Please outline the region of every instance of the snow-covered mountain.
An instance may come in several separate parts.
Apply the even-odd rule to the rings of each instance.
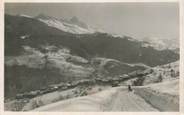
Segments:
[[[179,53],[179,39],[165,38],[156,37],[152,37],[136,38],[134,36],[134,38],[126,36],[127,35],[123,35],[112,33],[107,33],[110,35],[116,38],[122,38],[126,37],[128,40],[137,42],[142,43],[142,46],[145,47],[152,47],[157,50],[163,50],[168,49],[173,51],[177,53]]]
[[[154,49],[161,50],[168,49],[173,50],[177,52],[180,52],[178,51],[179,47],[179,40],[172,38],[174,39],[169,38],[165,38],[153,37],[147,37],[145,38],[141,38],[143,39],[139,40],[143,42],[143,46],[146,47],[150,46],[156,48]]]
[[[91,28],[86,24],[80,21],[79,20],[78,18],[74,16],[75,17],[73,17],[69,20],[64,19],[60,19],[53,17],[42,14],[39,14],[39,15],[35,17],[37,19],[45,23],[49,26],[54,27],[60,30],[71,33],[76,34],[87,34],[94,33],[95,31],[95,30]]]
[[[45,15],[46,14],[40,14],[35,17],[27,16],[29,15],[20,14],[19,16],[27,17],[31,18],[35,18],[42,22],[46,23],[48,26],[56,28],[65,32],[67,32],[75,34],[92,34],[96,32],[104,33],[108,33],[104,31],[97,29],[93,27],[93,28],[81,21],[75,16],[74,16],[70,19],[69,20],[65,19],[61,19]],[[145,47],[152,47],[158,50],[163,50],[167,49],[172,50],[178,53],[179,53],[179,40],[167,38],[151,37],[139,38],[133,38],[129,37],[129,40],[133,41],[142,42],[142,46]],[[118,37],[122,38],[126,35],[115,34],[113,33],[109,33],[107,34],[112,35],[114,37]]]

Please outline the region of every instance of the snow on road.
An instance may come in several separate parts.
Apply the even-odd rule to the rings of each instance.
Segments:
[[[68,100],[62,101],[45,106],[38,108],[32,111],[159,111],[144,101],[144,99],[143,99],[132,92],[128,92],[125,88],[113,88],[102,92],[87,96]]]
[[[113,99],[115,99],[112,103],[112,108],[111,108],[108,110],[106,111],[132,111],[130,112],[137,111],[159,111],[157,110],[150,105],[143,100],[145,99],[143,99],[132,92],[124,91],[120,92],[119,91],[115,98]]]
[[[127,90],[123,89],[118,89],[118,90],[117,94],[113,97],[112,97],[113,99],[111,103],[111,106],[108,107],[107,110],[104,111],[132,111],[130,112],[137,111],[158,111],[149,104],[145,102],[145,100],[140,97],[132,92],[128,92]]]

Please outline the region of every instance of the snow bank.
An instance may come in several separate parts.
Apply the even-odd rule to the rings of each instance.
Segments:
[[[35,111],[71,111],[69,112],[74,111],[101,111],[105,109],[103,108],[107,105],[109,105],[112,99],[113,95],[115,95],[117,93],[117,89],[115,88],[107,90],[91,95],[82,97],[79,97],[62,101],[58,102],[48,105],[32,110]]]
[[[177,80],[170,81],[166,81],[161,83],[153,84],[148,85],[147,87],[152,89],[153,90],[154,90],[160,93],[166,93],[170,95],[180,96],[179,95],[179,79],[175,79]]]
[[[22,110],[24,111],[28,111],[38,107],[53,103],[59,101],[70,98],[75,97],[76,95],[75,93],[77,89],[75,88],[73,89],[72,89],[64,91],[58,91],[51,93],[46,94],[38,97],[36,97],[30,100],[29,103],[28,103],[24,106]]]
[[[173,81],[162,83],[150,85],[146,87],[135,88],[135,93],[143,98],[154,107],[161,111],[179,111],[179,93],[178,84],[179,86],[178,80],[174,81]]]

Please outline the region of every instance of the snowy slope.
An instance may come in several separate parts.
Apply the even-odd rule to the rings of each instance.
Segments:
[[[146,87],[150,88],[151,88],[151,89],[156,91],[160,93],[166,93],[172,95],[177,95],[178,97],[179,93],[179,79],[174,79],[176,80],[167,81],[155,84],[151,84]]]
[[[62,74],[66,74],[71,76],[80,77],[85,77],[93,71],[94,70],[90,67],[83,67],[82,64],[86,64],[89,61],[81,57],[75,55],[71,55],[69,49],[65,48],[60,49],[56,52],[49,52],[46,54],[44,54],[38,50],[37,50],[34,48],[28,46],[24,46],[25,54],[20,56],[6,56],[5,64],[8,66],[19,65],[25,65],[26,67],[33,68],[43,68],[45,63],[44,55],[48,55],[49,67],[52,68],[54,67],[59,69]],[[43,46],[43,48],[48,49],[52,46]]]
[[[143,46],[146,47],[150,46],[153,47],[158,50],[162,50],[166,49],[175,50],[179,48],[179,40],[172,38],[174,39],[169,38],[165,38],[153,37],[148,37],[144,38],[140,39],[142,40],[139,40],[143,42]]]
[[[153,83],[157,83],[161,82],[170,81],[174,80],[179,79],[179,61],[178,61],[164,65],[160,66],[157,66],[151,69],[154,71],[152,73],[147,75],[146,77],[145,75],[145,81],[144,79],[143,85],[145,85]]]
[[[88,27],[83,27],[78,25],[80,24],[76,23],[76,24],[73,22],[70,23],[70,21],[62,19],[60,19],[53,17],[47,16],[43,14],[36,16],[37,19],[45,23],[49,26],[54,27],[60,30],[71,33],[76,34],[88,34],[96,32],[92,29]]]
[[[128,37],[125,35],[116,34],[112,33],[108,33],[111,35],[116,38],[117,37],[123,38],[125,37],[129,38],[127,39],[131,41],[140,42],[142,45],[142,47],[153,47],[155,49],[159,50],[163,50],[168,49],[173,51],[177,53],[179,53],[179,39],[163,38],[158,37],[154,37],[138,38],[135,37],[135,38]]]

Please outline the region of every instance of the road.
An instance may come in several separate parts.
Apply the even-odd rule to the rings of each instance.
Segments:
[[[45,106],[36,109],[33,111],[132,111],[130,112],[136,111],[140,111],[144,112],[149,111],[158,111],[158,110],[154,108],[143,99],[137,95],[132,92],[129,92],[125,89],[112,88],[111,90],[103,91],[99,93],[92,95],[76,98],[63,101],[62,101]]]
[[[143,111],[141,112],[148,111],[158,111],[158,110],[154,108],[149,104],[145,102],[145,100],[140,97],[132,92],[129,92],[125,90],[123,91],[119,91],[116,96],[112,97],[114,98],[111,103],[112,104],[108,106],[106,110],[105,108],[105,111],[132,111],[130,112],[137,111]]]

